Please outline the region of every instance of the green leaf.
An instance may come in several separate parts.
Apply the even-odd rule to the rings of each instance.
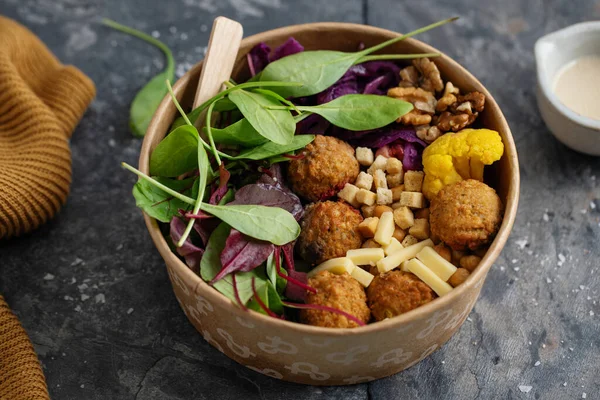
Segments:
[[[271,253],[266,262],[266,272],[269,280],[276,288],[278,293],[282,294],[286,288],[287,282],[284,278],[280,277],[277,273],[276,265],[274,255],[274,253]],[[282,273],[286,274],[285,269],[281,268]]]
[[[133,191],[133,195],[136,200],[136,205],[151,217],[165,223],[169,223],[173,216],[178,214],[178,209],[190,210],[192,206],[172,196],[145,179],[140,179],[134,186]],[[197,181],[196,177],[183,180],[176,180],[160,177],[155,177],[154,179],[173,190],[185,194],[193,192],[193,188]]]
[[[257,132],[248,121],[248,120],[244,118],[222,129],[213,128],[211,129],[214,141],[218,143],[229,145],[238,145],[246,147],[252,147],[263,144],[268,141],[268,140]],[[203,131],[207,131],[205,127]]]
[[[188,125],[184,125],[177,128],[162,140],[153,151],[150,158],[150,174],[169,177],[175,177],[192,170],[198,168],[198,147],[198,134],[196,128]]]
[[[234,200],[235,196],[235,192],[233,189],[229,189],[221,199],[218,204],[219,205],[224,205]]]
[[[293,117],[288,110],[278,110],[268,109],[268,107],[279,106],[281,105],[278,101],[260,94],[242,90],[236,90],[229,93],[229,99],[236,104],[241,112],[251,125],[260,135],[277,144],[284,145],[289,144],[294,136],[296,124]]]
[[[171,50],[162,42],[140,31],[117,23],[107,19],[103,19],[102,23],[112,28],[141,39],[159,48],[164,54],[167,60],[167,64],[164,70],[149,81],[136,95],[130,106],[130,120],[129,124],[133,134],[138,137],[143,137],[154,114],[160,103],[167,93],[167,89],[164,84],[165,80],[174,81],[174,61]]]
[[[349,94],[337,98],[327,103],[316,106],[299,106],[299,110],[315,113],[320,115],[333,124],[342,128],[354,131],[359,131],[379,128],[387,125],[393,122],[399,117],[414,109],[411,103],[386,96],[358,94]]]
[[[206,212],[213,215],[240,232],[256,239],[268,241],[276,245],[283,245],[296,239],[300,232],[300,227],[292,214],[282,208],[257,205],[226,205],[222,206],[203,203],[200,208]]]
[[[256,161],[276,156],[282,154],[286,154],[304,147],[314,140],[314,135],[296,135],[288,145],[279,145],[272,142],[268,142],[262,145],[244,150],[234,157],[231,157],[232,160],[236,160],[247,159]]]
[[[260,289],[258,286],[258,281],[255,281],[256,292],[264,304],[272,311],[277,314],[283,314],[284,310],[284,307],[279,295],[270,282],[261,282]],[[263,314],[267,314],[266,313],[255,299],[256,298],[252,298],[248,304],[248,308]]]
[[[272,89],[285,98],[307,96],[316,94],[328,88],[341,78],[351,66],[370,54],[392,44],[455,20],[457,18],[451,18],[427,26],[389,40],[367,49],[354,53],[324,50],[300,52],[280,59],[269,64],[261,73],[259,79],[263,81],[298,82],[304,84],[299,87],[281,87]]]
[[[200,264],[200,272],[202,279],[209,282],[215,277],[222,267],[220,259],[220,255],[225,247],[225,243],[230,231],[230,227],[226,223],[221,223],[211,235]],[[236,273],[236,285],[240,299],[245,305],[253,295],[251,283],[253,276],[255,279],[255,284],[257,289],[261,288],[266,284],[266,280],[258,275],[256,270],[242,273]],[[217,290],[235,303],[237,302],[233,288],[232,278],[231,274],[217,281],[213,286]]]
[[[281,87],[271,89],[285,98],[309,96],[325,90],[342,77],[345,73],[363,54],[324,50],[306,51],[287,56],[269,64],[262,72],[260,77],[260,81],[302,82],[304,86],[296,87]]]

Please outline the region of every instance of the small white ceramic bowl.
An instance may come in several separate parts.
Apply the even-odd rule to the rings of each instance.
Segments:
[[[542,37],[535,43],[535,56],[537,67],[537,77],[538,81],[537,94],[538,107],[546,124],[555,137],[567,146],[577,151],[592,155],[600,155],[600,120],[598,120],[583,116],[571,110],[561,102],[554,92],[554,80],[563,67],[578,58],[585,56],[600,55],[600,22],[586,22],[573,25]]]

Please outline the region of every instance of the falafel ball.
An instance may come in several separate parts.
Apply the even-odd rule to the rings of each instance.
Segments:
[[[432,289],[412,273],[395,270],[380,275],[376,275],[372,282],[367,289],[368,303],[372,314],[375,320],[379,321],[399,315],[407,312],[431,301],[436,297]]]
[[[317,293],[307,292],[306,303],[326,306],[338,309],[352,315],[366,324],[370,318],[370,312],[366,302],[367,298],[364,289],[361,284],[347,273],[341,275],[337,275],[327,271],[322,271],[310,279],[308,284],[317,290]],[[299,314],[300,321],[307,324],[324,327],[339,328],[353,328],[359,326],[355,322],[348,319],[344,316],[340,314],[327,311],[310,309],[302,309]]]
[[[359,173],[359,164],[355,157],[353,148],[347,143],[334,137],[328,136],[316,135],[315,140],[299,153],[305,157],[290,161],[288,169],[288,178],[294,192],[310,202],[325,200],[334,196],[348,183],[354,183]]]
[[[430,213],[430,226],[432,234],[455,250],[474,250],[491,242],[497,233],[502,221],[503,205],[495,190],[484,183],[473,179],[469,179],[445,187],[431,200]]]
[[[362,238],[357,226],[363,221],[363,217],[358,210],[343,202],[324,201],[310,204],[306,207],[304,216],[301,223],[301,231],[296,246],[296,250],[301,257],[312,265],[319,264],[332,258],[345,256],[348,250],[361,248]]]

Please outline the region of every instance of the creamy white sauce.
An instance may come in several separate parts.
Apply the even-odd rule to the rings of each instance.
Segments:
[[[557,74],[554,81],[554,92],[563,104],[578,114],[587,117],[600,120],[600,55],[598,56],[587,56],[576,59],[562,68]]]

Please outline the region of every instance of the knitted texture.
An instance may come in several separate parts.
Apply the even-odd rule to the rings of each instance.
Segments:
[[[39,361],[26,333],[21,326],[17,318],[11,311],[1,295],[0,298],[0,400],[45,400],[49,399],[46,383]]]
[[[68,140],[87,107],[95,95],[94,83],[79,70],[71,66],[64,66],[57,59],[35,35],[13,20],[0,16],[0,239],[23,234],[36,228],[54,216],[66,201],[71,180],[71,158]]]

